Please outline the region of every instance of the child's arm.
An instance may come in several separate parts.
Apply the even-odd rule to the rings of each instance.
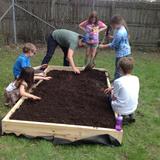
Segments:
[[[113,83],[113,89],[111,93],[111,97],[113,101],[118,100],[116,99],[120,99],[119,98],[122,93],[122,88],[121,83],[117,80],[116,79]]]
[[[115,88],[112,87],[110,87],[104,90],[105,95],[106,94],[111,93],[111,98],[113,101],[117,99],[114,94],[113,89]]]
[[[99,32],[103,31],[107,29],[107,26],[103,27],[105,28],[101,28],[100,27]]]
[[[99,21],[99,32],[103,31],[107,29],[107,26],[101,21]]]
[[[119,36],[115,36],[114,38],[113,36],[113,41],[107,45],[109,46],[107,47],[114,49],[117,47],[119,47],[119,46],[121,39]]]
[[[103,48],[101,49],[106,48],[110,48],[115,49],[113,48],[119,47],[120,42],[121,40],[121,36],[119,35],[117,35],[113,37],[113,41],[111,43],[107,44],[101,44],[100,43],[99,48]]]
[[[85,32],[85,27],[87,20],[84,21],[79,24],[79,28]]]
[[[105,95],[106,94],[112,92],[113,88],[114,87],[108,87],[108,88],[104,90]]]
[[[111,43],[107,44],[105,44],[99,45],[99,48],[112,48],[113,49],[118,48],[121,41],[121,34],[117,33],[119,34],[114,35],[113,40]]]
[[[111,93],[111,97],[112,101],[115,101],[117,99],[113,93],[112,91]]]
[[[49,76],[43,76],[35,75],[34,78],[34,80],[49,80],[53,78]]]
[[[25,87],[24,85],[20,85],[19,92],[20,90],[20,95],[25,97],[30,98],[36,100],[40,100],[41,98],[32,94],[26,92]]]
[[[109,44],[101,44],[100,43],[99,48],[104,49],[105,48],[109,48]]]

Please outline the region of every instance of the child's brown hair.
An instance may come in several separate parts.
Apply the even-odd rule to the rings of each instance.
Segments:
[[[20,86],[23,80],[24,81],[27,83],[28,87],[28,89],[31,88],[34,82],[34,69],[31,67],[25,67],[27,68],[23,68],[21,72],[20,76],[17,80],[18,84],[17,83],[17,87],[21,87]]]
[[[111,19],[110,23],[112,24],[110,25],[114,24],[118,24],[119,26],[119,24],[123,25],[126,29],[128,32],[128,27],[126,22],[122,16],[118,15],[114,15]]]
[[[96,19],[94,23],[94,25],[98,25],[98,19],[97,12],[96,11],[92,11],[90,15],[89,14],[88,23],[91,24],[92,24],[92,19],[95,18]]]
[[[34,52],[35,55],[36,47],[34,44],[30,43],[26,43],[23,48],[23,53],[28,53],[30,51]]]
[[[131,74],[134,66],[134,59],[131,57],[124,57],[120,59],[118,63],[119,67],[120,67],[124,74]]]

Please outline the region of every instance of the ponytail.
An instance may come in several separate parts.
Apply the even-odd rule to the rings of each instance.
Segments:
[[[126,22],[123,18],[122,24],[125,28],[127,31],[128,33],[129,30]]]
[[[119,24],[123,25],[126,29],[128,32],[128,27],[126,22],[122,16],[118,15],[114,15],[111,19],[111,24]]]

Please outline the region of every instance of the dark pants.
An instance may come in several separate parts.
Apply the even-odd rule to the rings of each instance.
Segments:
[[[111,109],[112,108],[111,101],[112,103],[111,93],[107,93],[106,95],[106,99],[107,107],[108,105]]]
[[[65,66],[69,66],[69,61],[67,60],[68,48],[63,47],[59,45],[57,41],[53,39],[52,35],[51,34],[48,38],[47,45],[47,52],[45,56],[42,61],[42,64],[48,64],[52,57],[54,53],[56,48],[58,47],[56,46],[60,46],[60,47],[62,50],[64,54],[63,65]]]
[[[120,67],[119,67],[118,63],[121,58],[122,57],[116,57],[115,64],[115,69],[114,80],[115,80],[121,77]]]
[[[124,57],[116,57],[115,64],[115,69],[114,80],[115,80],[121,77],[122,76],[121,73],[120,68],[118,64],[120,59]],[[125,57],[129,57],[131,55],[126,55],[128,56],[123,56]]]

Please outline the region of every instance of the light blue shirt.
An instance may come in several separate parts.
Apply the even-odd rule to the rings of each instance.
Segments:
[[[122,25],[119,29],[115,30],[115,31],[112,43],[109,44],[109,47],[115,50],[116,54],[116,56],[117,58],[126,56],[130,54],[131,54],[131,48],[129,44],[128,35],[126,28],[123,26]]]
[[[13,68],[13,73],[15,78],[18,78],[20,75],[23,68],[27,67],[31,67],[30,61],[30,57],[28,57],[23,53],[21,54],[20,54],[16,60],[16,61]]]

